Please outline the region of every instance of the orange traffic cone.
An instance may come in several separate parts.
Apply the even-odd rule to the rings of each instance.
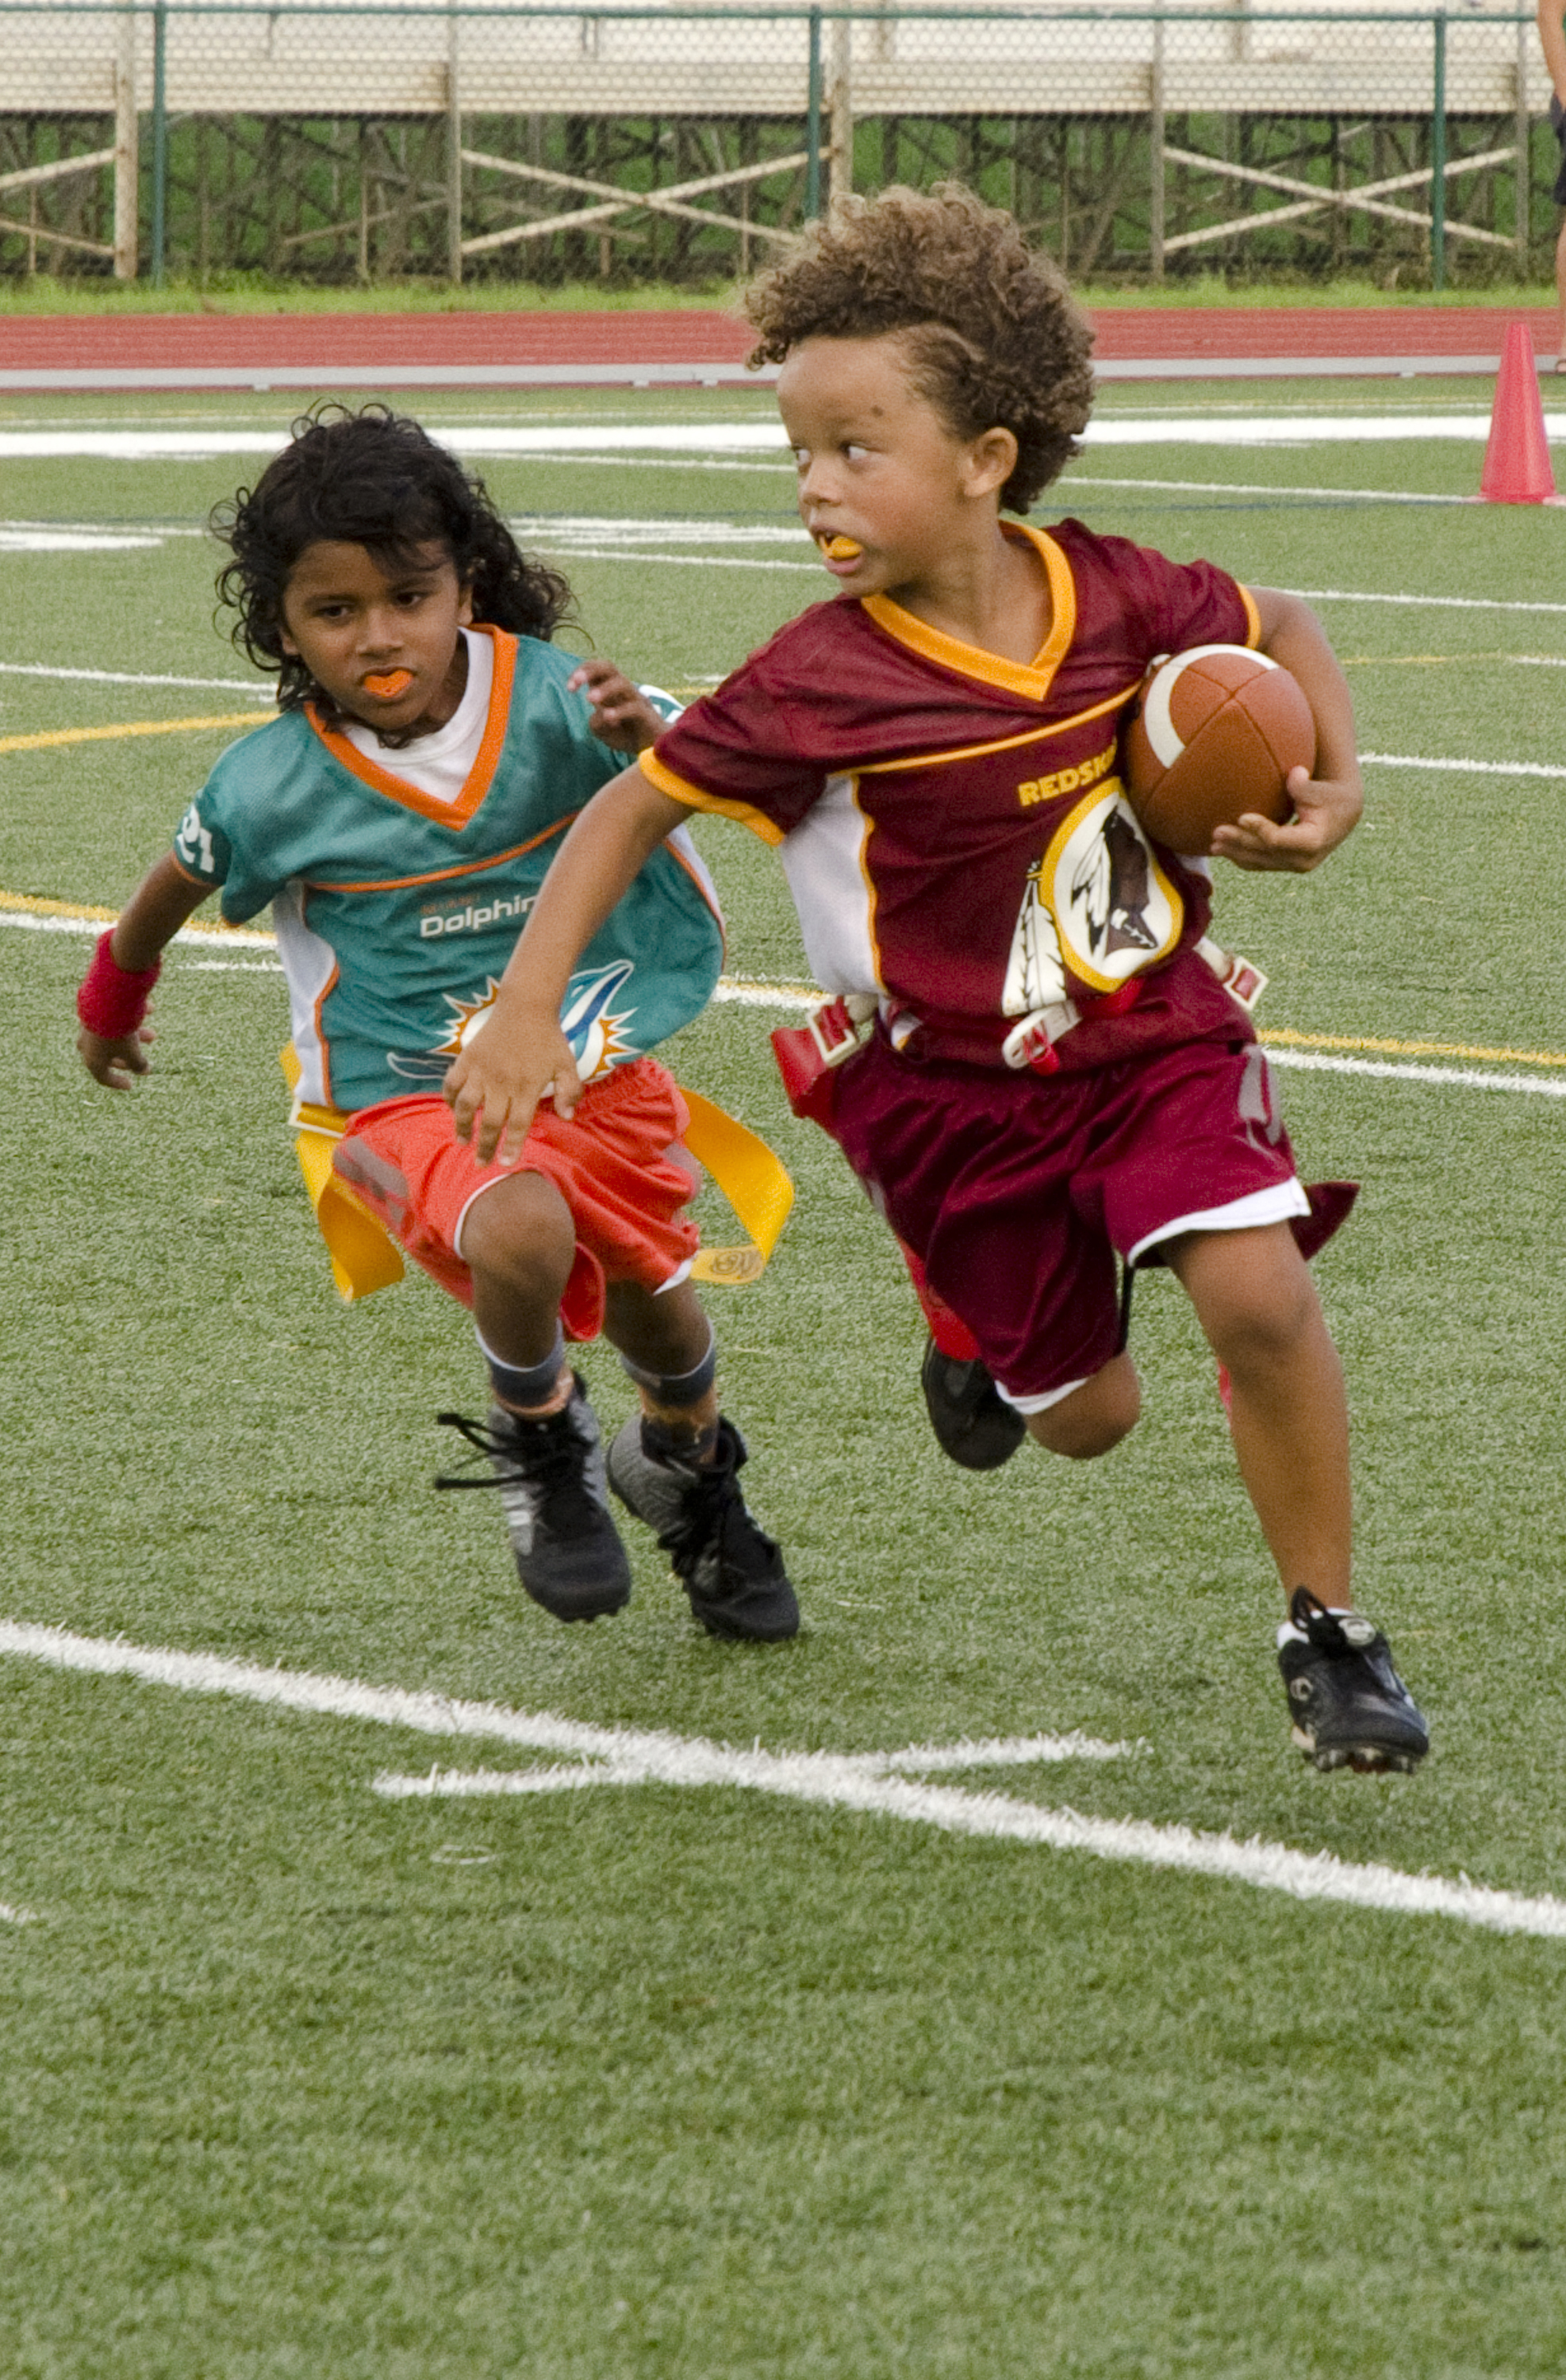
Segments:
[[[1556,494],[1530,331],[1526,323],[1513,322],[1508,329],[1500,361],[1480,491],[1482,501],[1505,504],[1536,504],[1549,501]]]

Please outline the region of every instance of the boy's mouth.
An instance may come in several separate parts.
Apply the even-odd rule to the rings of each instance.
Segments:
[[[367,675],[361,682],[363,691],[377,698],[389,701],[400,698],[414,683],[414,673],[405,668],[399,668],[384,673]]]
[[[840,580],[845,580],[858,572],[865,559],[864,549],[859,540],[842,533],[817,536],[823,565],[830,574]]]

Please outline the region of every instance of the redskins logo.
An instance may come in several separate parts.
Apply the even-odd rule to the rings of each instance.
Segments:
[[[1105,780],[1070,812],[1030,876],[1028,894],[1018,920],[1005,1003],[1008,1013],[1023,1014],[1060,997],[1061,966],[1094,992],[1110,992],[1175,948],[1184,921],[1182,896],[1162,870],[1124,797],[1118,777]],[[1046,916],[1053,929],[1054,953],[1046,952]]]

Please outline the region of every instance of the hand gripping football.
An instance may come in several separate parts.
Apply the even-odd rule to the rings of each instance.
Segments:
[[[1293,813],[1285,780],[1294,766],[1315,767],[1316,734],[1312,711],[1295,678],[1266,655],[1244,647],[1209,644],[1157,662],[1147,674],[1123,736],[1123,770],[1130,803],[1148,835],[1178,854],[1206,855],[1217,827],[1255,812],[1281,823]]]

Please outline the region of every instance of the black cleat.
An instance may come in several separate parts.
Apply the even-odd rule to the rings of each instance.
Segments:
[[[1293,1721],[1293,1740],[1306,1758],[1323,1771],[1348,1766],[1360,1772],[1413,1771],[1428,1750],[1428,1731],[1424,1718],[1395,1670],[1386,1638],[1362,1615],[1329,1611],[1304,1586],[1295,1589],[1291,1603],[1291,1621],[1305,1638],[1285,1641],[1278,1655]]]
[[[590,1621],[623,1609],[633,1591],[630,1568],[608,1506],[601,1430],[580,1377],[575,1375],[571,1398],[557,1414],[529,1419],[492,1404],[486,1426],[448,1412],[436,1416],[441,1424],[454,1427],[490,1461],[493,1477],[467,1475],[437,1477],[435,1486],[443,1488],[499,1488],[518,1573],[529,1597],[563,1621]]]
[[[945,1354],[931,1336],[921,1365],[921,1384],[931,1426],[942,1451],[957,1463],[975,1472],[999,1468],[1013,1456],[1027,1433],[1024,1417],[1001,1397],[990,1374],[979,1359],[965,1361]]]
[[[641,1416],[634,1414],[619,1433],[607,1457],[609,1484],[634,1513],[652,1528],[684,1586],[695,1616],[713,1636],[764,1642],[790,1639],[799,1629],[799,1609],[776,1542],[760,1530],[746,1505],[736,1474],[747,1459],[746,1443],[730,1421],[719,1417],[717,1460],[709,1464],[674,1461],[658,1442],[657,1426],[652,1424],[653,1450],[649,1451]]]

